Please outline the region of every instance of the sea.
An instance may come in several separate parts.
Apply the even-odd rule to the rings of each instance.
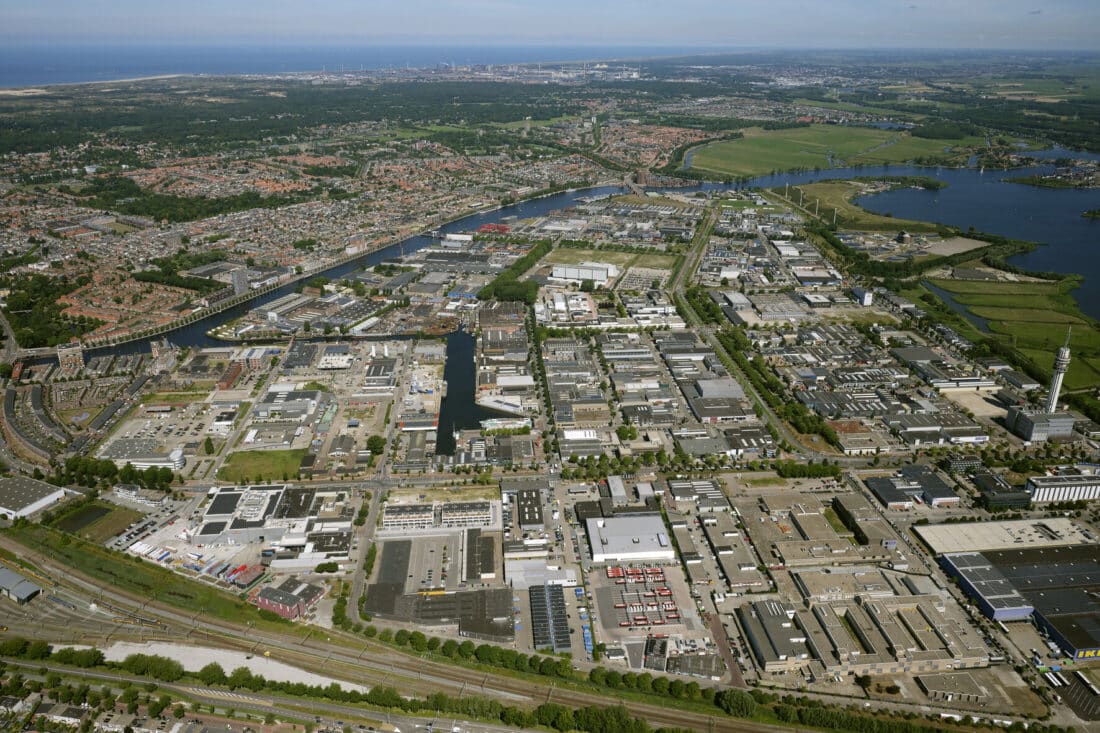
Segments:
[[[393,45],[325,46],[101,45],[58,45],[0,44],[0,88],[96,82],[177,74],[212,75],[274,74],[296,72],[330,72],[400,68],[446,68],[452,66],[521,64],[605,60],[637,59],[705,53],[722,49],[693,47],[493,45],[483,46]]]

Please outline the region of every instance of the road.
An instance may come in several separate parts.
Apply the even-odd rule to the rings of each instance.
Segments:
[[[710,234],[719,215],[719,208],[711,208],[700,227],[685,260],[676,277],[669,287],[678,302],[683,304],[683,308],[697,333],[703,336],[713,349],[719,354],[726,353],[716,336],[712,327],[705,325],[692,308],[685,295],[686,287],[695,271],[708,243]],[[778,417],[735,363],[731,361],[735,377],[753,399],[762,409],[766,421],[798,452],[801,443],[785,422]]]

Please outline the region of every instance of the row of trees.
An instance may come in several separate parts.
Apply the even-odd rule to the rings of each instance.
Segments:
[[[479,291],[478,298],[482,300],[496,299],[502,301],[520,301],[532,306],[537,298],[538,284],[532,280],[522,281],[518,279],[550,252],[552,247],[549,242],[544,241],[538,243],[525,255],[513,263]]]
[[[739,329],[732,327],[724,329],[717,334],[719,342],[753,386],[755,390],[781,418],[785,420],[800,433],[821,435],[829,444],[836,446],[838,442],[838,436],[822,417],[811,411],[802,404],[786,398],[787,388],[771,371],[760,357],[749,359],[744,355],[751,347],[750,342]]]
[[[243,666],[228,672],[218,663],[211,663],[196,672],[185,673],[175,661],[152,655],[132,655],[119,664],[105,662],[98,650],[51,649],[43,642],[10,639],[0,642],[0,655],[32,660],[47,659],[72,666],[120,668],[133,674],[173,682],[188,675],[208,686],[281,694],[353,704],[364,704],[411,713],[436,712],[499,722],[518,727],[541,726],[562,731],[576,730],[591,733],[648,733],[653,729],[643,720],[633,717],[624,706],[575,708],[550,702],[529,710],[506,706],[495,700],[475,697],[452,698],[439,692],[422,699],[406,697],[391,687],[375,686],[368,693],[344,689],[335,681],[326,686],[268,680]],[[780,722],[829,730],[863,733],[923,733],[942,729],[943,722],[934,713],[924,716],[911,712],[891,716],[881,711],[873,715],[812,699],[788,695],[781,697],[759,689],[749,690],[702,688],[696,683],[655,676],[595,668],[589,675],[589,682],[613,690],[626,690],[711,703],[715,709],[731,717]],[[402,641],[413,649],[434,647],[445,655],[491,664],[494,657],[518,659],[526,655],[488,645],[475,646],[472,642],[443,642],[416,632],[407,632]],[[1063,727],[1032,722],[1027,728],[1034,733],[1063,733]],[[124,690],[121,700],[135,706],[140,693],[131,685]],[[156,715],[162,713],[172,702],[162,696]],[[0,692],[9,695],[14,680],[10,677]],[[660,733],[680,733],[680,729],[661,729]],[[1023,730],[1022,724],[1015,723],[1008,730]],[[967,727],[968,720],[951,726]],[[543,658],[555,664],[560,660]]]

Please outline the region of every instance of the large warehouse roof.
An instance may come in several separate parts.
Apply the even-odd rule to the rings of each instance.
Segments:
[[[669,540],[663,521],[659,515],[630,514],[605,518],[592,518],[587,520],[587,531],[592,552],[593,562],[625,561],[640,560],[670,561],[675,560],[675,552]]]
[[[64,490],[50,484],[30,478],[16,476],[0,479],[0,514],[10,514],[17,517],[25,516],[63,497]]]
[[[961,524],[915,525],[912,528],[936,554],[977,552],[991,550],[1023,549],[1030,547],[1049,547],[1084,544],[1089,541],[1079,527],[1066,517],[1004,521],[1000,522],[994,521]]]

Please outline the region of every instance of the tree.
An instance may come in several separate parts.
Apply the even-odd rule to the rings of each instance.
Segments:
[[[739,690],[727,689],[716,694],[715,699],[716,705],[728,714],[737,717],[748,718],[754,716],[756,709],[756,702],[750,694]]]
[[[182,719],[185,715],[185,710],[182,704],[176,704],[173,709],[172,713],[174,718],[178,719]]]
[[[206,455],[212,455],[214,452],[214,444],[212,439],[210,436],[206,436],[204,443],[204,451]]]
[[[367,440],[366,445],[367,449],[374,455],[379,455],[383,453],[385,449],[385,438],[380,435],[371,435]]]
[[[595,288],[594,280],[589,279],[583,279],[580,286],[580,291],[588,293],[594,292]]]
[[[202,682],[208,686],[225,683],[227,678],[222,666],[216,662],[211,662],[198,671],[198,677]]]

